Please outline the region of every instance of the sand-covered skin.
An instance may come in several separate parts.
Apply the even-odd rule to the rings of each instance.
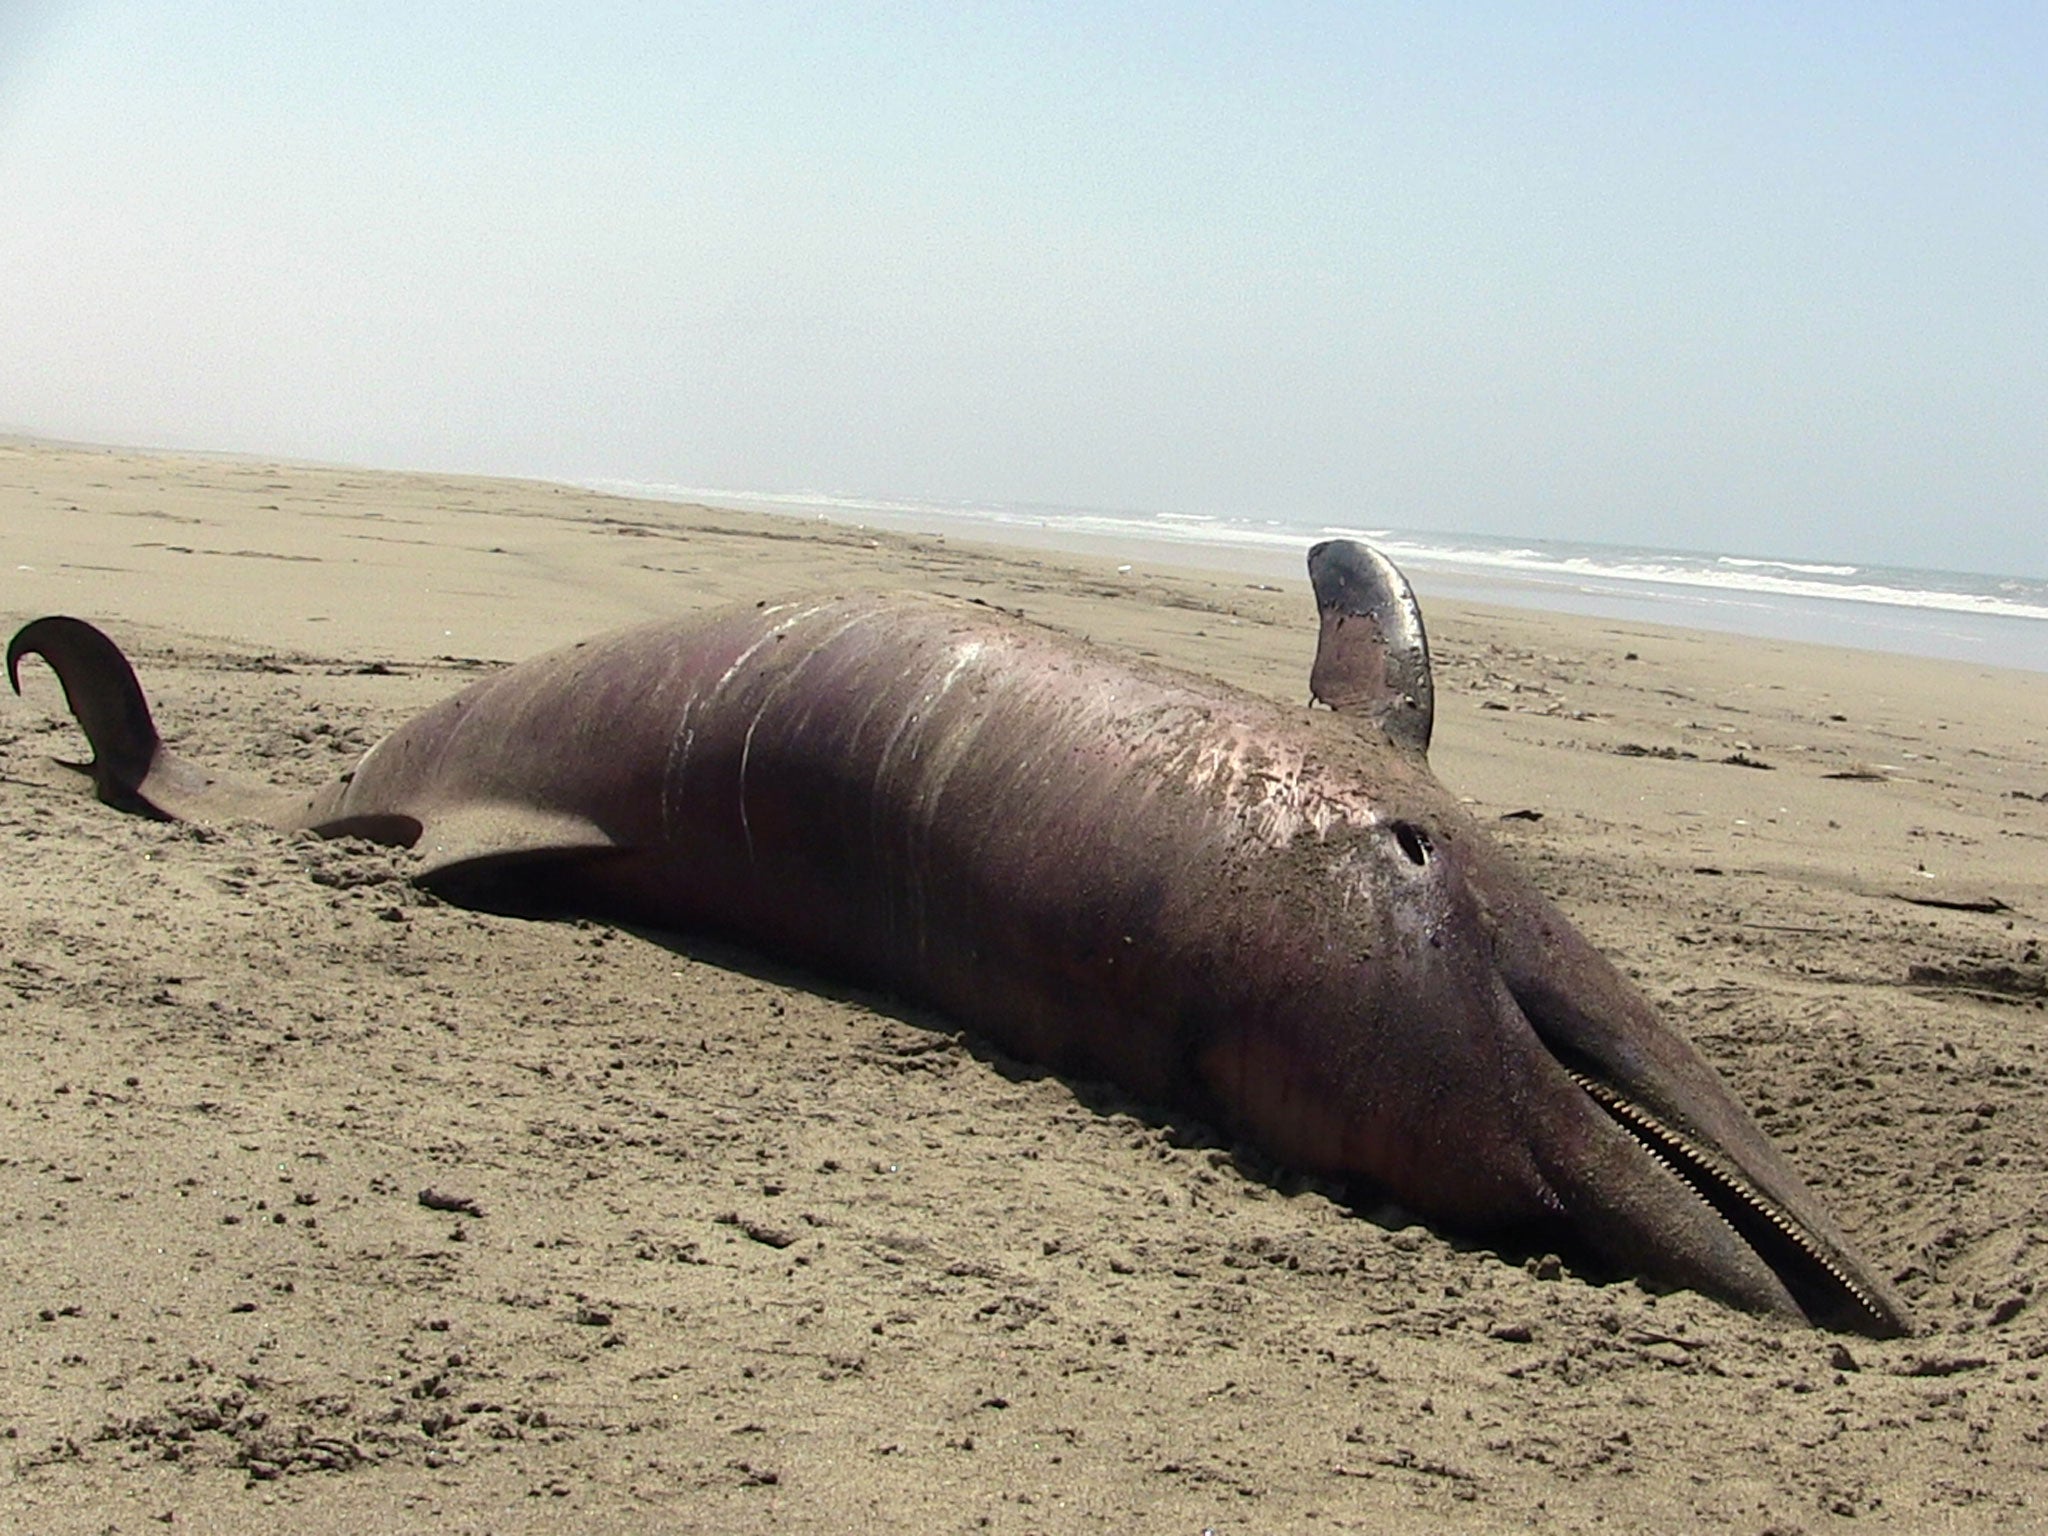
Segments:
[[[402,854],[243,827],[202,831],[119,816],[50,759],[84,749],[45,668],[0,708],[0,1022],[11,1045],[1,1091],[0,1528],[43,1531],[700,1530],[2035,1530],[2048,1500],[2048,957],[2048,678],[1430,601],[1438,685],[1437,771],[1709,1056],[1917,1311],[1919,1335],[1887,1344],[1784,1327],[1690,1296],[1598,1285],[1347,1206],[1094,1086],[1045,1077],[922,1015],[705,943],[470,914],[412,891]],[[511,483],[0,443],[0,621],[64,610],[104,623],[131,651],[167,736],[197,760],[310,784],[479,668],[642,617],[803,589],[909,585],[968,595],[1297,702],[1315,637],[1307,586],[898,536]]]

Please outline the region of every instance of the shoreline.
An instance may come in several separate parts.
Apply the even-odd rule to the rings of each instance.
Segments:
[[[1382,545],[1394,557],[1426,602],[1448,598],[1541,612],[1697,629],[1715,633],[2048,673],[2048,616],[1856,595],[1831,595],[1704,580],[1625,575],[1614,569],[1517,568],[1514,562],[1447,558],[1413,544],[1417,534],[1354,534]],[[1124,520],[1078,514],[1003,514],[930,505],[859,503],[843,498],[704,492],[705,503],[769,515],[962,539],[984,545],[1055,549],[1171,568],[1237,572],[1273,581],[1299,570],[1307,548],[1318,538],[1341,536],[1334,531],[1273,534],[1255,542],[1233,537],[1166,536],[1155,519],[1131,518],[1113,534],[1096,525]],[[597,480],[562,483],[659,502],[690,505],[697,493]],[[1431,536],[1446,545],[1474,542],[1466,535]],[[1731,564],[1785,567],[1785,562],[1744,559]],[[2006,578],[1976,575],[1969,580],[1992,584]]]
[[[2048,673],[2048,621],[1911,607],[1847,598],[1804,598],[1599,577],[1582,580],[1449,563],[1404,553],[1397,558],[1428,609],[1463,603],[1477,608],[1649,626],[1664,629],[2031,674]],[[843,529],[928,537],[988,550],[1028,550],[1165,573],[1241,576],[1272,586],[1305,585],[1301,563],[1313,536],[1280,535],[1271,545],[1160,537],[1136,521],[1113,534],[1023,518],[996,523],[973,512],[933,506],[846,506],[843,500],[727,493],[720,499],[693,500],[655,486],[449,471],[389,470],[231,451],[139,448],[0,433],[0,449],[40,450],[311,472],[459,486],[524,486],[553,495],[577,494],[646,507],[693,508],[770,518],[801,527],[823,522]]]

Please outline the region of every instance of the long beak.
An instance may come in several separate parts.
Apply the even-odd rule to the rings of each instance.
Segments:
[[[1721,1295],[1758,1310],[1802,1317],[1823,1326],[1894,1338],[1912,1330],[1906,1309],[1887,1282],[1860,1259],[1818,1201],[1697,1051],[1659,1018],[1646,999],[1542,898],[1521,884],[1479,876],[1475,881],[1493,901],[1509,889],[1518,911],[1496,915],[1496,961],[1511,999],[1558,1065],[1548,1114],[1530,1119],[1541,1130],[1534,1153],[1577,1229],[1600,1256],[1617,1266]]]

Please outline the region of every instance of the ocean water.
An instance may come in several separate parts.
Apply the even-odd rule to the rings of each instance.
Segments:
[[[858,499],[806,493],[774,494],[609,481],[586,481],[587,488],[638,496],[713,504],[892,529],[1074,547],[1098,554],[1172,547],[1177,561],[1299,578],[1306,547],[1322,538],[1355,536],[1377,545],[1407,573],[1422,597],[1447,596],[1525,607],[2048,672],[2048,580],[1824,561],[1787,561],[1747,552],[1722,553],[1414,531],[1387,526],[1048,507]]]

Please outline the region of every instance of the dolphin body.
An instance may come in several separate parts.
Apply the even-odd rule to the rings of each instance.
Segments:
[[[1209,680],[1139,663],[974,603],[900,593],[774,603],[619,631],[508,668],[439,703],[375,745],[340,780],[303,797],[205,772],[164,748],[131,667],[113,642],[82,620],[45,617],[20,630],[6,653],[10,683],[30,653],[51,664],[96,755],[88,770],[102,801],[162,818],[241,819],[414,847],[420,882],[454,900],[509,910],[575,910],[668,929],[724,931],[763,951],[927,1003],[1026,1059],[1210,1117],[1292,1169],[1369,1186],[1446,1227],[1524,1242],[1571,1244],[1608,1270],[1706,1292],[1755,1311],[1888,1337],[1910,1331],[1907,1314],[1699,1054],[1505,859],[1427,767],[1433,695],[1423,625],[1408,583],[1377,551],[1338,541],[1309,554],[1322,625],[1311,690],[1328,711],[1285,706]]]

